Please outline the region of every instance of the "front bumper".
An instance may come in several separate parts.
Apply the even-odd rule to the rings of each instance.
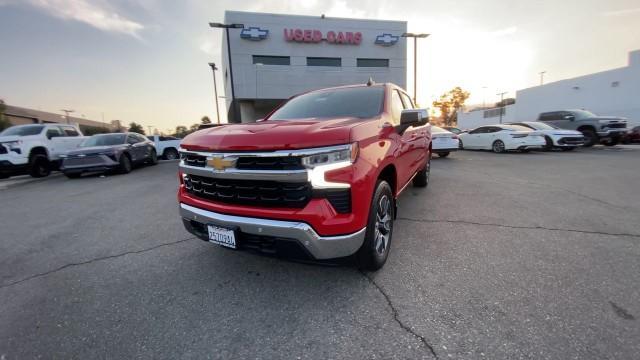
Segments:
[[[244,248],[243,243],[245,234],[249,237],[262,237],[277,241],[294,241],[315,260],[338,258],[352,255],[359,249],[364,241],[366,227],[350,234],[335,236],[320,236],[309,224],[302,222],[277,220],[229,215],[201,209],[180,202],[180,214],[186,229],[195,235],[207,241],[206,225],[215,225],[223,227],[237,229],[239,236],[239,247]]]
[[[26,174],[28,169],[28,164],[15,164],[7,160],[0,160],[0,174],[6,176],[10,176]]]
[[[597,132],[598,136],[602,138],[615,137],[620,137],[624,136],[627,132],[627,129],[623,128],[615,128],[613,129],[601,130]]]

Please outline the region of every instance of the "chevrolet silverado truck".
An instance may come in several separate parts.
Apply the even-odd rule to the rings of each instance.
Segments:
[[[28,174],[34,177],[45,177],[49,175],[52,169],[58,168],[63,154],[78,147],[85,138],[76,126],[64,124],[30,124],[13,126],[6,129],[0,134],[0,178]]]
[[[152,135],[146,137],[154,143],[156,150],[158,155],[167,160],[173,160],[177,159],[179,155],[178,150],[180,146],[181,139],[171,136]]]
[[[598,116],[589,111],[576,109],[577,110],[568,110],[547,112],[539,114],[538,121],[551,124],[561,129],[574,130],[580,131],[584,137],[584,146],[589,147],[598,143],[602,143],[607,146],[613,146],[619,143],[627,132],[627,119],[622,117],[608,116]]]
[[[391,244],[399,194],[412,182],[414,186],[425,187],[429,184],[431,150],[431,130],[426,109],[416,109],[409,96],[398,86],[391,84],[375,84],[370,81],[365,85],[354,85],[313,91],[293,97],[259,122],[227,125],[195,132],[182,140],[178,191],[179,211],[186,229],[203,240],[234,249],[244,249],[312,261],[352,256],[362,269],[377,270],[386,262]]]

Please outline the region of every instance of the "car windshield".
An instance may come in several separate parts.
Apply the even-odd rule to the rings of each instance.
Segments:
[[[581,119],[597,117],[598,116],[589,111],[583,110],[572,110],[577,119]]]
[[[545,130],[558,129],[558,127],[548,124],[537,122],[533,122],[531,123],[527,123],[526,125],[530,126],[535,129],[538,130]]]
[[[28,125],[24,126],[17,126],[11,127],[3,131],[0,136],[24,136],[37,135],[43,130],[44,126],[42,125]]]
[[[384,95],[384,87],[380,86],[362,87],[335,89],[313,92],[301,95],[290,100],[268,118],[268,120],[284,120],[317,118],[353,117],[360,118],[368,118],[378,115],[382,110]]]
[[[123,144],[125,143],[126,134],[108,134],[104,135],[95,135],[84,141],[81,146],[84,147],[105,146],[109,146]]]

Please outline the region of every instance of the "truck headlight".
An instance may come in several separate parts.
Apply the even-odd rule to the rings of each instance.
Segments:
[[[341,189],[350,188],[350,184],[344,183],[326,181],[325,177],[325,173],[329,171],[338,169],[352,165],[355,161],[358,155],[358,147],[357,143],[335,146],[314,150],[315,153],[306,156],[301,159],[303,165],[309,169],[309,180],[313,188],[320,189],[327,189],[336,188]]]
[[[13,151],[17,153],[21,153],[21,149],[20,147],[22,143],[22,141],[20,140],[15,140],[17,141],[3,142],[2,144],[7,147],[10,151]]]

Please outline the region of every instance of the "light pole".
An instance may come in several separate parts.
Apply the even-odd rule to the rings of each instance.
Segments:
[[[544,81],[543,83],[544,79],[544,73],[545,75],[546,71],[541,71],[540,73],[539,71],[540,79],[540,85],[543,85]]]
[[[217,28],[221,28],[225,29],[226,35],[227,48],[228,58],[228,62],[230,79],[231,91],[231,102],[233,110],[233,118],[235,118],[237,113],[239,117],[239,111],[237,102],[235,99],[235,95],[232,63],[230,45],[229,28],[238,29],[244,28],[244,24],[238,24],[234,23],[230,24],[216,23],[209,23],[210,27]]]
[[[66,116],[65,114],[67,124],[71,123],[69,121],[69,114],[75,112],[75,110],[71,109],[62,109],[59,111],[65,112]]]
[[[400,36],[405,37],[410,37],[414,38],[414,104],[417,104],[417,39],[420,38],[425,38],[429,36],[431,34],[421,33],[404,33]]]
[[[487,86],[483,86],[482,89],[483,89],[482,94],[483,92],[483,110],[486,106],[486,89],[488,88]]]
[[[215,71],[219,69],[215,66],[215,63],[209,63],[210,68],[211,67],[213,75],[214,85],[214,101],[216,106],[217,120],[217,124],[220,124],[219,105],[219,101],[217,93],[217,87]]]
[[[500,95],[501,98],[500,103],[500,116],[499,123],[502,124],[503,115],[504,109],[504,95],[508,93],[506,92],[502,92],[495,95]]]

